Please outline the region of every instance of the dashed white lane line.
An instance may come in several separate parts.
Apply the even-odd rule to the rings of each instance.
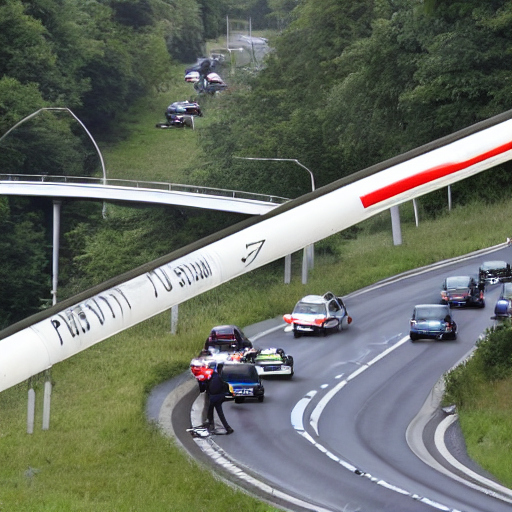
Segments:
[[[323,411],[332,398],[350,381],[362,373],[374,364],[409,340],[409,336],[405,336],[395,344],[378,355],[369,362],[363,365],[350,375],[344,380],[340,382],[325,395],[319,402],[310,416],[310,424],[318,437],[318,422]]]

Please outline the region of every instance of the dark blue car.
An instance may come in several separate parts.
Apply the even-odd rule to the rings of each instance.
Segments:
[[[415,341],[419,339],[454,340],[457,338],[457,325],[452,317],[449,305],[427,304],[415,305],[412,317],[410,321],[410,337],[411,341]]]
[[[219,370],[223,380],[232,386],[232,395],[227,396],[227,398],[234,398],[236,403],[241,403],[248,399],[255,399],[263,403],[265,390],[254,364],[248,363],[226,363]]]

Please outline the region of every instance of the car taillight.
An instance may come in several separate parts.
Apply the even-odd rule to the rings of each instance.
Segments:
[[[321,326],[322,326],[326,319],[325,317],[321,318],[316,318],[314,322],[316,325]]]
[[[448,322],[446,322],[445,325],[445,331],[450,332],[452,329],[452,324]]]

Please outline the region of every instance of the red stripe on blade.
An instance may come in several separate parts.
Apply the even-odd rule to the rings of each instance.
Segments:
[[[365,208],[391,198],[399,194],[467,168],[471,166],[503,153],[512,149],[512,141],[482,154],[463,162],[455,163],[450,163],[431,168],[409,177],[403,179],[374,191],[360,197],[361,202]]]

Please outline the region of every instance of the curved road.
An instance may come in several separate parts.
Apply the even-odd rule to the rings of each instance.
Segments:
[[[264,403],[225,404],[225,412],[236,433],[231,436],[214,436],[212,445],[248,475],[270,484],[271,499],[265,489],[258,491],[262,497],[292,510],[407,512],[440,510],[469,512],[512,511],[512,497],[500,499],[490,492],[485,493],[437,471],[418,458],[407,444],[406,431],[441,376],[471,351],[479,335],[492,323],[491,317],[500,286],[489,286],[486,294],[487,308],[453,310],[459,329],[458,341],[439,342],[423,340],[413,343],[407,338],[410,314],[415,303],[438,302],[441,281],[445,275],[476,274],[481,260],[510,259],[512,249],[503,249],[489,254],[482,254],[403,276],[347,296],[346,303],[354,322],[347,330],[321,338],[306,337],[295,339],[281,327],[254,341],[256,346],[280,346],[295,357],[295,375],[292,380],[265,379],[266,397]],[[190,424],[190,406],[198,392],[194,391],[173,410],[172,423],[178,438],[196,457],[206,460],[185,430]],[[434,426],[431,422],[421,439],[414,431],[410,440],[432,445]],[[251,489],[255,489],[240,477],[228,477]],[[253,338],[254,334],[246,328],[246,334]]]

